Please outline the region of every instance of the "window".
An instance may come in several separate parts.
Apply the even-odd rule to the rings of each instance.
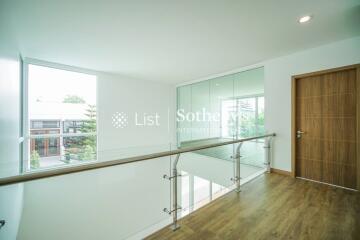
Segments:
[[[23,170],[28,171],[49,167],[59,166],[67,164],[74,164],[86,161],[92,161],[97,159],[97,145],[96,94],[96,76],[79,72],[66,70],[29,63],[25,63],[25,68],[27,78],[24,84],[25,88],[24,113],[24,130],[25,134],[24,141]]]
[[[258,135],[265,134],[264,121],[264,96],[254,96],[252,97],[248,97],[231,99],[223,100],[221,104],[221,121],[222,137],[227,138],[244,138]]]
[[[35,129],[52,128],[59,128],[60,126],[60,121],[53,121],[41,120],[43,121],[35,120],[30,120],[31,125],[31,129]]]
[[[81,131],[83,128],[85,126],[83,125],[88,123],[88,121],[84,120],[66,120],[64,121],[63,122],[63,132],[66,133],[81,133]]]

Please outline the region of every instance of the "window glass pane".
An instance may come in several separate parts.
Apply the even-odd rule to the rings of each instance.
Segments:
[[[35,138],[30,140],[30,149],[29,168],[32,170],[39,169],[37,168],[52,167],[57,165],[61,165],[63,164],[60,160],[60,138],[58,137],[51,137],[49,138]]]
[[[258,100],[258,134],[265,134],[265,130],[264,121],[265,121],[264,116],[264,110],[265,106],[264,101],[264,97],[259,97]]]
[[[258,97],[264,94],[264,68],[260,67],[211,79],[179,87],[177,91],[178,110],[181,110],[183,115],[189,116],[204,112],[210,118],[201,118],[207,120],[197,120],[178,121],[177,125],[178,129],[178,144],[181,146],[204,143],[206,141],[224,141],[230,138],[250,137],[265,132],[263,123],[264,117],[264,97]]]
[[[184,116],[185,116],[189,113],[191,113],[191,85],[187,85],[189,86],[179,87],[177,90],[177,107],[178,113],[183,115]],[[179,119],[177,122],[177,128],[178,144],[180,144],[183,142],[192,140],[191,139],[192,134],[191,129],[192,123],[184,117],[184,118]]]
[[[49,138],[48,143],[48,155],[58,155],[59,153],[59,138]]]
[[[44,137],[34,138],[30,139],[30,154],[28,159],[29,165],[29,170],[35,170],[41,168],[45,168],[54,167],[67,164],[72,164],[81,163],[85,161],[92,161],[96,160],[97,156],[96,148],[93,146],[96,146],[96,136],[73,136],[71,137]]]
[[[254,95],[263,94],[264,92],[264,68],[260,67],[262,68],[258,68],[245,71],[234,74],[234,93],[235,97],[242,97]]]
[[[217,198],[218,197],[222,196],[222,195],[225,189],[226,192],[226,187],[223,186],[215,183],[212,183],[212,198],[213,200]]]
[[[92,123],[86,120],[78,120],[74,121],[66,120],[64,121],[63,122],[63,133],[76,133],[89,132],[86,126]],[[94,131],[96,131],[95,127],[97,126],[94,126]]]
[[[246,98],[242,99],[238,99],[238,130],[239,136],[240,138],[244,138],[254,136],[256,135],[256,104],[255,106],[256,101],[255,98]]]
[[[28,153],[26,159],[28,160],[27,165],[29,170],[45,167],[49,167],[77,162],[87,160],[96,160],[96,151],[97,147],[96,138],[96,76],[92,75],[46,67],[28,64],[28,117],[30,138],[27,144]],[[51,137],[37,136],[51,134]],[[66,134],[78,134],[75,136],[66,136]],[[59,136],[52,136],[57,133]]]
[[[210,123],[210,138],[216,138],[222,136],[226,138],[233,136],[228,132],[227,125],[228,118],[222,121],[221,116],[223,110],[227,114],[227,109],[223,104],[224,100],[229,99],[233,99],[234,95],[233,80],[233,75],[227,75],[229,76],[224,76],[216,78],[210,80],[210,110],[213,117]],[[228,103],[227,101],[224,102]],[[227,118],[227,116],[224,117]]]
[[[63,140],[63,145],[64,149],[63,149],[66,162],[67,161],[87,161],[96,160],[96,136],[83,136],[77,137],[79,136],[75,137],[64,137]]]
[[[61,121],[48,121],[44,120],[43,122],[42,120],[42,128],[58,128],[60,127],[59,122]]]
[[[209,112],[210,108],[209,81],[203,81],[205,82],[196,83],[191,85],[191,94],[192,106],[191,111],[194,116],[198,114],[200,115],[205,112]],[[210,121],[199,118],[191,122],[192,124],[192,140],[196,140],[209,138],[210,134]]]
[[[38,121],[32,120],[31,123],[31,128],[34,129],[41,129],[43,125],[42,122],[43,121]]]
[[[181,198],[182,214],[187,214],[189,213],[190,201],[190,193],[189,176],[187,172],[183,171],[181,171],[181,176],[182,174],[181,181]]]
[[[236,121],[237,111],[236,100],[223,100],[221,103],[221,136],[224,138],[235,138],[236,136]]]
[[[210,193],[210,183],[209,181],[205,179],[200,177],[194,176],[194,207],[197,208],[198,208],[204,205],[209,201]]]

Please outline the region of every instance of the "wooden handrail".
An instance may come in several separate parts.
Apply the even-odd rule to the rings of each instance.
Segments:
[[[232,144],[244,142],[263,138],[277,136],[273,133],[253,137],[240,139],[218,143],[204,145],[200,146],[188,147],[175,150],[154,153],[152,154],[143,155],[115,160],[86,163],[68,167],[64,167],[48,170],[26,173],[19,175],[4,178],[0,178],[0,186],[25,182],[40,179],[63,175],[81,172],[119,165],[131,163],[148,160],[156,158],[164,157],[190,152],[216,147]]]

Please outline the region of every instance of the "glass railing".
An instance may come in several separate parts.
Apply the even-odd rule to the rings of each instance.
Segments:
[[[47,239],[141,239],[158,230],[170,224],[175,229],[180,226],[178,220],[226,193],[232,190],[239,190],[240,185],[252,178],[264,172],[266,168],[265,162],[270,161],[264,157],[270,155],[265,148],[270,141],[258,141],[254,140],[242,142],[240,150],[240,159],[237,151],[239,143],[228,144],[201,149],[205,145],[187,146],[178,148],[170,144],[106,150],[97,152],[97,161],[43,169],[24,174],[36,177],[22,182],[21,175],[10,178],[0,178],[0,220],[5,220],[5,224],[0,229],[0,239],[38,240]],[[110,164],[99,168],[87,169],[82,171],[45,178],[36,178],[39,174],[60,171],[90,165],[102,163]],[[267,139],[273,135],[267,135]]]
[[[182,210],[181,215],[183,216],[195,210],[209,202],[219,194],[219,191],[226,192],[235,184],[232,180],[234,176],[234,163],[235,162],[203,154],[203,149],[202,151],[198,151],[181,154],[180,160],[178,166],[179,171],[182,173],[181,182],[178,187],[182,197],[179,200]],[[230,151],[229,158],[230,158],[232,154]]]

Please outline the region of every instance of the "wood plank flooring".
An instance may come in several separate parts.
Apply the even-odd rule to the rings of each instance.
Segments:
[[[147,239],[158,239],[197,240],[206,239],[225,240],[240,239],[244,240],[267,239],[296,239],[333,240],[360,239],[360,193],[352,191],[272,173],[263,175],[244,185],[240,194],[232,192],[220,198],[180,220],[181,228],[174,232],[167,227],[151,235]]]

